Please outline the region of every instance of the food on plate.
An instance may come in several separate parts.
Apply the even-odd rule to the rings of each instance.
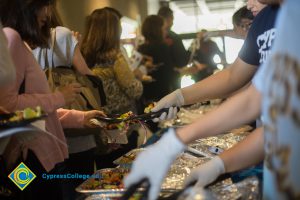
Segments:
[[[42,113],[41,111],[41,107],[39,106],[37,106],[35,110],[31,108],[26,108],[22,111],[17,111],[11,114],[11,115],[8,119],[4,119],[0,120],[4,123],[7,122],[16,122],[31,119],[41,117]]]
[[[144,109],[144,113],[150,113],[152,108],[155,106],[155,103],[151,103]]]
[[[31,108],[25,108],[23,112],[23,118],[26,119],[30,119],[38,117],[40,117],[42,113],[41,112],[41,108],[42,107],[38,106],[37,105],[36,110],[34,110]]]
[[[82,184],[82,189],[90,190],[105,189],[122,189],[124,188],[123,179],[129,172],[128,170],[115,168],[116,169],[107,169],[99,170],[95,177],[97,177],[99,174],[99,178],[96,178],[90,179],[86,182]]]
[[[147,75],[143,75],[142,77],[142,81],[147,82],[152,82],[153,80],[152,76]]]

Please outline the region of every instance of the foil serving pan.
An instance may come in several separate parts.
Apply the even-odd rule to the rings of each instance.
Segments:
[[[130,166],[139,153],[145,150],[144,148],[137,148],[139,149],[134,149],[128,152],[122,156],[113,161],[114,164],[119,165],[122,167],[124,166],[126,167]]]
[[[125,191],[122,180],[125,175],[129,173],[130,168],[122,168],[121,164],[119,168],[110,168],[98,170],[94,175],[85,181],[80,185],[76,189],[77,192],[83,193],[96,194],[100,194],[104,197],[120,197]],[[178,190],[183,188],[183,184],[184,180],[190,173],[192,169],[208,160],[207,158],[198,158],[188,154],[183,153],[176,159],[174,163],[171,167],[162,185],[161,192],[163,194],[173,193]],[[116,188],[110,188],[101,184],[108,181],[104,179],[109,175],[106,175],[112,173],[121,174],[119,183],[116,184],[120,185]],[[137,149],[134,151],[130,151],[133,153],[138,153],[144,149]],[[143,189],[142,187],[137,191],[142,191]]]
[[[76,188],[76,191],[80,193],[93,194],[97,194],[103,197],[108,198],[112,198],[121,197],[122,195],[126,190],[123,185],[123,184],[122,180],[125,175],[129,173],[129,169],[123,168],[105,168],[107,169],[102,169],[97,171],[93,176],[86,180]],[[162,188],[161,192],[164,193],[172,193],[176,191],[178,191],[174,188],[169,187],[167,188]],[[119,177],[120,181],[114,181],[113,183],[109,184],[110,179],[112,180],[116,180],[115,176],[116,177]],[[139,187],[138,192],[143,190],[145,189]],[[114,174],[113,177],[108,176],[108,174]]]

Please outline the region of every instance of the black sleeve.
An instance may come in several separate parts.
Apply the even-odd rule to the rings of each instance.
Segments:
[[[174,65],[177,67],[182,67],[188,64],[189,58],[189,53],[185,48],[181,39],[177,34],[172,34],[171,36],[173,40],[173,43],[170,48],[171,52],[171,55],[174,61]]]

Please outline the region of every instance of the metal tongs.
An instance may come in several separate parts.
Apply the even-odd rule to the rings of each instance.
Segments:
[[[193,181],[187,185],[182,189],[181,189],[167,197],[159,197],[158,200],[175,200],[177,199],[187,191],[187,190],[196,185],[197,181],[196,179],[195,181]],[[204,187],[207,188],[215,184],[218,182],[222,181],[228,178],[230,178],[230,174],[224,174],[220,176],[215,181],[211,183]]]
[[[141,196],[140,200],[147,200],[148,198],[148,194],[150,187],[150,183],[148,178],[143,178],[143,179],[136,183],[132,185],[128,188],[120,199],[121,200],[128,200],[137,190],[141,191]],[[141,189],[143,190],[140,190]]]
[[[167,112],[168,114],[169,108],[164,108],[156,112],[152,112],[139,115],[133,116],[127,117],[129,118],[121,119],[117,117],[101,117],[103,116],[97,117],[97,119],[106,123],[112,124],[115,123],[121,123],[121,122],[137,120],[143,121],[147,121],[160,116],[162,113]],[[180,109],[178,106],[177,108],[178,112]]]
[[[159,197],[158,200],[175,200],[179,198],[177,197],[179,197],[186,191],[190,188],[194,186],[197,182],[197,180],[196,180],[194,181],[193,181],[186,186],[182,189],[181,189],[167,197]]]

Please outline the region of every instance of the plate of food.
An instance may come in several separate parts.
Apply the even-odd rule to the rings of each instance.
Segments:
[[[37,109],[27,108],[24,109],[24,110],[13,112],[15,113],[0,114],[0,128],[5,128],[16,127],[25,126],[33,122],[41,119],[47,116],[45,115],[47,114],[43,114],[40,107],[39,106],[35,108]]]

